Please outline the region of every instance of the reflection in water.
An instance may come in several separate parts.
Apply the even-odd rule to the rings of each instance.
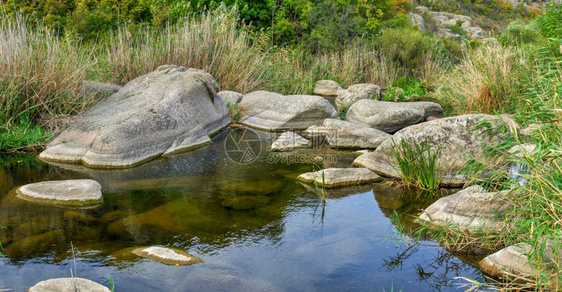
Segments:
[[[261,291],[265,290],[282,291],[376,291],[389,290],[392,285],[405,291],[453,290],[444,279],[459,275],[481,279],[478,270],[462,262],[442,249],[432,246],[397,247],[385,239],[396,230],[388,216],[396,212],[400,218],[412,218],[426,203],[413,202],[401,191],[384,184],[378,184],[327,191],[327,205],[320,204],[316,190],[295,181],[298,175],[311,170],[311,163],[267,163],[268,145],[263,143],[260,157],[252,164],[235,163],[226,156],[223,144],[227,131],[214,138],[215,144],[191,152],[159,159],[132,169],[116,170],[87,169],[79,165],[42,164],[33,158],[10,158],[16,163],[0,163],[0,227],[0,240],[4,245],[7,258],[0,260],[0,288],[24,290],[38,282],[49,278],[69,276],[69,268],[74,262],[70,246],[75,246],[77,275],[108,285],[108,274],[116,281],[118,290],[133,291],[184,291],[186,287],[198,291]],[[101,183],[104,196],[103,205],[88,209],[71,209],[38,205],[17,199],[12,189],[20,185],[37,181],[91,177]],[[131,255],[130,248],[142,245],[160,245],[183,249],[204,260],[202,264],[181,267],[167,266]],[[305,149],[295,153],[308,157],[320,154],[337,155],[340,159],[332,164],[351,167],[351,153],[327,149]]]

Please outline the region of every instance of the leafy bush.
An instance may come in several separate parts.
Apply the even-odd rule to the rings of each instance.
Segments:
[[[540,35],[538,31],[535,23],[531,23],[527,25],[523,24],[523,23],[519,21],[517,22],[513,22],[508,25],[506,29],[498,38],[499,42],[505,45],[518,45],[531,43],[536,42],[540,39]]]
[[[418,68],[422,65],[424,56],[431,52],[431,48],[428,39],[423,36],[419,31],[411,29],[384,29],[378,41],[378,45],[382,53],[389,57],[390,60],[394,61],[411,70]]]
[[[555,4],[555,2],[551,2],[548,7],[547,11],[543,15],[539,16],[536,20],[539,30],[542,35],[547,38],[562,38],[562,4]]]

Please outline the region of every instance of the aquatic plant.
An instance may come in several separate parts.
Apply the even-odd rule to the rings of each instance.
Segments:
[[[407,187],[415,187],[424,190],[434,190],[438,189],[443,177],[444,173],[443,171],[440,172],[437,162],[440,152],[440,147],[436,151],[432,151],[431,147],[427,141],[420,144],[415,141],[409,142],[402,139],[398,145],[392,139],[393,143],[392,156],[397,160],[398,168],[402,176],[402,183]]]
[[[322,184],[319,188],[318,184],[314,178],[313,182],[314,184],[317,192],[321,197],[321,202],[325,204],[326,200],[325,178],[324,168],[321,166],[315,163],[314,165],[313,163],[313,170],[315,171],[319,171],[321,172]]]

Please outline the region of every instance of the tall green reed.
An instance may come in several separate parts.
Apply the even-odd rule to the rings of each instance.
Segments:
[[[392,156],[397,160],[398,168],[402,176],[402,181],[405,186],[419,188],[423,190],[437,190],[443,178],[444,172],[439,170],[438,160],[440,153],[440,147],[433,151],[430,145],[426,140],[424,143],[418,143],[414,141],[409,142],[405,140],[401,140],[399,144],[394,143],[394,139],[393,141]]]

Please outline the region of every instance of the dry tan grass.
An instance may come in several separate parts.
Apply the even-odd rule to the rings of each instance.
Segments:
[[[0,123],[8,123],[24,115],[39,123],[54,117],[80,113],[94,101],[87,98],[82,98],[77,96],[87,69],[94,64],[89,52],[82,50],[78,44],[55,37],[49,31],[28,29],[24,19],[18,18],[12,21],[3,18],[0,24]]]
[[[468,54],[453,71],[443,77],[439,98],[453,103],[454,107],[464,113],[491,113],[504,110],[518,101],[522,95],[522,89],[521,84],[525,73],[530,71],[530,64],[526,64],[527,57],[524,51],[515,47],[483,46]]]
[[[239,28],[235,10],[228,10],[225,9],[207,12],[199,16],[190,18],[182,25],[167,28],[163,31],[147,30],[133,38],[126,27],[122,27],[111,39],[111,48],[108,53],[106,62],[112,73],[112,82],[123,84],[141,75],[151,72],[161,65],[166,64],[172,64],[192,68],[202,69],[212,74],[218,82],[221,90],[233,90],[244,93],[255,89],[260,85],[263,69],[259,64],[263,61],[265,54],[259,46],[253,45],[249,34],[243,29]]]

